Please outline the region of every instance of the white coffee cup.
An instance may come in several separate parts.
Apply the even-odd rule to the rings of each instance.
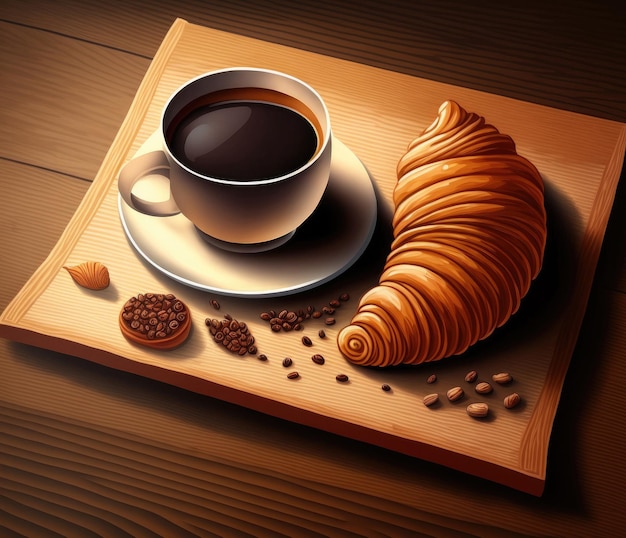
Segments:
[[[138,156],[124,166],[119,175],[118,188],[124,202],[136,210],[153,216],[166,216],[181,213],[209,240],[227,249],[259,251],[281,244],[312,214],[324,194],[330,175],[332,137],[328,110],[321,96],[308,84],[289,75],[266,69],[239,67],[206,73],[187,82],[172,94],[162,112],[159,130],[161,149]],[[169,200],[156,202],[143,199],[131,191],[138,180],[153,173],[169,177],[171,195]],[[283,127],[278,127],[278,117],[284,118]],[[257,176],[257,168],[265,173]],[[219,174],[211,173],[212,166]]]

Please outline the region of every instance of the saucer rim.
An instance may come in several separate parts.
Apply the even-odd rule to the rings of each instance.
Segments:
[[[364,253],[371,241],[378,221],[378,200],[371,176],[365,165],[351,149],[333,135],[332,143],[341,144],[356,160],[369,181],[374,209],[367,233],[352,257],[348,260],[338,269],[323,277],[311,279],[297,284],[283,287],[253,291],[244,291],[204,284],[189,279],[183,276],[176,274],[154,261],[137,242],[129,228],[124,215],[124,206],[128,207],[118,192],[118,214],[126,237],[138,254],[148,263],[158,271],[174,281],[194,289],[207,293],[214,293],[224,296],[240,298],[268,298],[286,296],[308,291],[325,284],[337,278],[351,268]],[[148,144],[154,135],[154,132],[135,154],[139,155],[144,146]],[[220,248],[213,245],[206,244],[213,248]],[[254,256],[254,253],[244,254]]]

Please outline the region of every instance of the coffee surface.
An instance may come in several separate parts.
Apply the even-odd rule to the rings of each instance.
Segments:
[[[278,104],[255,101],[232,101],[198,106],[180,118],[176,118],[168,142],[171,151],[183,164],[198,173],[211,177],[242,182],[280,177],[298,169],[309,161],[316,151],[318,142],[316,131],[310,122],[298,112]]]

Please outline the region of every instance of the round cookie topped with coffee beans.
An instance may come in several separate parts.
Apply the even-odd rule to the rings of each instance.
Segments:
[[[182,344],[188,337],[191,326],[191,319],[190,312],[185,303],[172,294],[146,293],[132,297],[126,301],[119,315],[119,323],[122,334],[130,341],[138,344],[157,349],[172,349]]]

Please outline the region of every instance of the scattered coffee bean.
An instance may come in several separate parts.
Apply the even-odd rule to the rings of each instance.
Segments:
[[[253,354],[257,353],[254,336],[250,332],[246,323],[234,319],[227,313],[222,320],[211,318],[206,318],[205,322],[215,342],[219,343],[225,347],[228,351],[241,355],[248,353]],[[168,326],[171,327],[172,322],[177,320],[170,320]]]
[[[478,375],[476,371],[474,370],[470,370],[465,376],[465,381],[469,383],[472,383],[476,381]]]
[[[423,399],[423,402],[425,406],[430,407],[437,403],[439,400],[439,395],[436,393],[426,395]]]
[[[348,293],[344,293],[340,295],[339,298],[340,301],[344,302],[348,301],[350,297]]]
[[[521,402],[521,398],[519,394],[517,393],[513,393],[508,395],[504,398],[504,404],[505,408],[510,409],[511,409],[517,406]]]
[[[385,383],[381,385],[381,389],[386,392],[387,392],[391,391],[391,387],[390,385]]]
[[[476,385],[475,390],[477,393],[482,394],[488,394],[492,392],[492,386],[487,382],[481,382]]]
[[[436,382],[437,380],[437,378],[436,374],[433,374],[428,377],[426,382],[429,384],[432,384]]]
[[[282,364],[284,367],[288,367],[292,366],[293,362],[293,360],[289,357],[287,357],[283,359]]]
[[[315,310],[311,315],[311,317],[317,319],[321,317],[322,316],[322,312]]]
[[[335,318],[333,317],[327,317],[325,320],[325,324],[331,326],[329,325],[334,325],[336,322]]]
[[[349,381],[349,377],[345,374],[339,374],[336,376],[336,380],[339,382],[344,383]]]
[[[269,321],[275,317],[276,316],[272,316],[269,312],[264,312],[260,314],[261,319],[265,321]]]
[[[335,310],[335,308],[329,306],[325,306],[322,308],[322,312],[325,314],[330,315],[334,314]]]
[[[217,300],[213,299],[209,302],[211,302],[211,304],[215,310],[219,310],[221,307],[220,303]]]
[[[324,330],[322,329],[320,329],[318,333],[318,336],[323,339],[324,338],[326,337],[326,334]]]
[[[303,346],[304,345],[308,347],[311,347],[313,344],[312,340],[307,336],[303,336],[302,339]]]
[[[329,306],[332,308],[339,308],[341,305],[340,301],[336,299],[329,301]]]
[[[296,371],[292,371],[287,374],[287,378],[290,379],[298,379],[300,376],[298,372]]]
[[[311,358],[313,362],[319,365],[323,365],[325,362],[325,361],[324,357],[320,354],[314,354]]]
[[[502,373],[498,373],[493,375],[492,377],[493,381],[499,384],[506,384],[511,382],[512,381],[512,377],[509,373],[503,372]]]
[[[259,360],[262,361],[267,361],[268,359],[267,355],[263,354],[259,354],[258,357]]]
[[[469,416],[476,418],[481,418],[486,417],[489,411],[488,404],[481,402],[472,403],[467,406],[466,411]]]
[[[449,401],[454,402],[459,400],[464,396],[464,392],[462,388],[457,386],[452,388],[447,391],[447,397]]]

